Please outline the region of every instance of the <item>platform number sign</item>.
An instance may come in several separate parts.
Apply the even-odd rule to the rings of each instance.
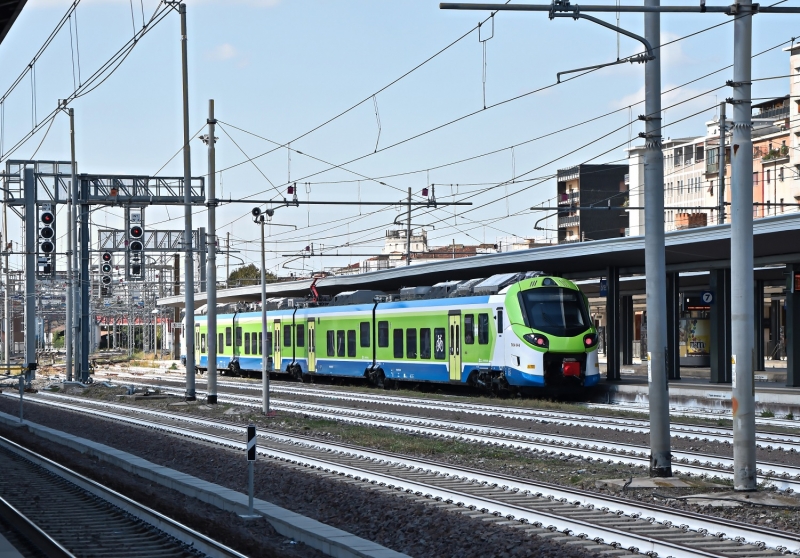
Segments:
[[[714,302],[714,293],[711,291],[705,291],[701,293],[701,300],[703,304],[709,306],[713,304]]]
[[[256,461],[256,425],[251,424],[247,426],[247,461]]]

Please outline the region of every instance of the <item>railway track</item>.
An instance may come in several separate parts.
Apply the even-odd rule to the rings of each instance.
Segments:
[[[282,382],[271,386],[270,393],[315,397],[347,402],[389,405],[426,410],[443,410],[479,416],[492,416],[529,421],[597,429],[609,429],[634,433],[649,434],[649,422],[641,419],[593,415],[591,414],[471,403],[467,397],[462,401],[418,398],[385,394],[375,394],[322,389]],[[756,442],[759,448],[800,452],[800,422],[784,419],[766,419],[758,417],[758,424],[798,429],[798,435],[769,432],[756,432]],[[732,443],[733,439],[731,428],[687,424],[671,423],[671,435],[677,438]],[[261,392],[261,385],[242,381],[218,381],[219,387]],[[717,414],[698,414],[684,413],[679,416],[698,416],[709,419],[724,418]],[[618,406],[593,405],[589,408],[620,410]],[[170,378],[158,378],[162,381],[180,383]],[[204,383],[203,379],[198,379],[197,383]],[[142,378],[136,377],[141,383]]]
[[[649,467],[649,448],[625,443],[601,441],[562,435],[547,434],[439,419],[427,419],[414,416],[286,400],[271,399],[271,407],[276,410],[297,413],[316,418],[341,421],[367,426],[390,428],[409,433],[446,438],[451,438],[479,443],[581,458],[642,467]],[[673,471],[687,475],[728,480],[733,480],[733,459],[729,457],[673,450]],[[790,492],[800,492],[800,468],[777,463],[757,462],[757,472],[762,478],[762,483],[768,483],[780,490]],[[220,402],[228,402],[261,409],[261,399],[249,396],[219,392]],[[171,386],[136,383],[135,385],[157,387],[167,393],[182,394],[181,388]]]
[[[602,416],[580,413],[522,408],[507,406],[488,405],[457,401],[437,400],[386,395],[376,395],[354,392],[343,392],[303,387],[281,386],[271,386],[271,392],[324,398],[349,402],[391,405],[428,410],[444,410],[462,413],[486,416],[493,416],[545,423],[605,429],[611,429],[629,432],[649,434],[649,421],[629,418]],[[731,429],[719,427],[683,424],[671,424],[672,437],[732,443],[733,439]],[[800,453],[800,439],[797,435],[766,432],[757,432],[757,445],[766,449],[794,450]],[[256,391],[261,392],[261,386],[247,383],[222,381],[217,384],[222,387]],[[800,435],[800,423],[782,419],[778,419],[768,424],[796,428]],[[610,410],[613,406],[596,407]]]
[[[438,506],[480,516],[494,515],[507,524],[530,530],[542,536],[558,537],[570,535],[590,549],[600,551],[612,547],[660,557],[728,557],[754,558],[800,552],[800,536],[794,534],[626,499],[535,481],[452,466],[425,460],[298,436],[288,436],[279,432],[260,430],[258,453],[299,469],[360,482],[377,490],[407,493]],[[188,415],[181,415],[140,407],[97,401],[74,401],[64,396],[30,396],[30,401],[231,448],[243,450],[242,425]]]
[[[50,558],[64,558],[78,556],[153,557],[216,557],[245,558],[241,554],[214,541],[89,479],[0,436],[0,494],[0,515],[12,528],[18,542],[23,542],[27,554],[33,549]]]

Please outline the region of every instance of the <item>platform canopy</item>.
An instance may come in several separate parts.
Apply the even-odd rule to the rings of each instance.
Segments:
[[[0,44],[4,40],[25,5],[28,0],[0,0]]]
[[[371,289],[391,292],[406,287],[429,285],[448,280],[463,280],[508,272],[541,271],[574,279],[586,279],[604,277],[609,267],[617,267],[621,275],[644,274],[644,236],[636,236],[548,246],[524,250],[439,261],[360,274],[333,276],[319,279],[316,286],[321,295],[359,289]],[[730,267],[730,224],[685,229],[666,233],[666,256],[667,272],[706,271]],[[779,264],[800,263],[800,212],[758,219],[754,222],[754,255],[756,267]],[[267,284],[267,297],[308,296],[311,279]],[[260,285],[218,290],[218,303],[260,300]],[[161,298],[158,305],[183,306],[183,295]],[[205,304],[205,292],[195,294],[196,305]]]

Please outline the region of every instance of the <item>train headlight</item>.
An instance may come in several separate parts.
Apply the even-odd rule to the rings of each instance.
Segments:
[[[584,344],[586,348],[591,348],[597,345],[598,339],[597,334],[591,333],[593,334],[588,334],[584,336]]]
[[[523,339],[535,347],[540,348],[549,348],[549,341],[547,337],[543,335],[535,333],[531,333],[523,335]]]

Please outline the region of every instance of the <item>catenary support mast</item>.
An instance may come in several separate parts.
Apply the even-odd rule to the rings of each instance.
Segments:
[[[666,280],[664,214],[664,174],[661,138],[661,49],[657,50],[656,57],[645,64],[645,142],[646,146],[644,158],[645,214],[645,263],[648,352],[648,372],[650,415],[650,476],[671,477],[669,398],[666,365],[667,336],[666,331]],[[644,17],[645,38],[653,45],[660,45],[660,12],[645,12]],[[645,6],[659,6],[661,0],[645,0]]]
[[[207,195],[208,221],[208,239],[206,243],[208,252],[207,259],[206,285],[207,297],[207,349],[208,353],[207,374],[207,403],[212,404],[217,404],[217,339],[216,252],[217,248],[216,233],[216,218],[215,211],[216,207],[215,186],[215,129],[214,102],[212,98],[209,102],[208,133],[208,182]]]
[[[753,364],[754,299],[753,250],[753,165],[751,80],[752,30],[751,0],[743,0],[739,5],[739,12],[734,22],[733,115],[733,131],[731,147],[732,174],[731,179],[731,321],[732,347],[732,402],[734,448],[734,490],[755,490],[757,486],[755,442],[755,410]]]
[[[186,5],[182,3],[179,7],[181,31],[182,77],[183,100],[184,170],[185,227],[184,232],[184,243],[185,303],[184,336],[186,351],[186,388],[185,397],[188,402],[196,400],[195,377],[195,342],[194,319],[194,263],[192,241],[191,165],[189,120],[187,33],[186,18]]]

